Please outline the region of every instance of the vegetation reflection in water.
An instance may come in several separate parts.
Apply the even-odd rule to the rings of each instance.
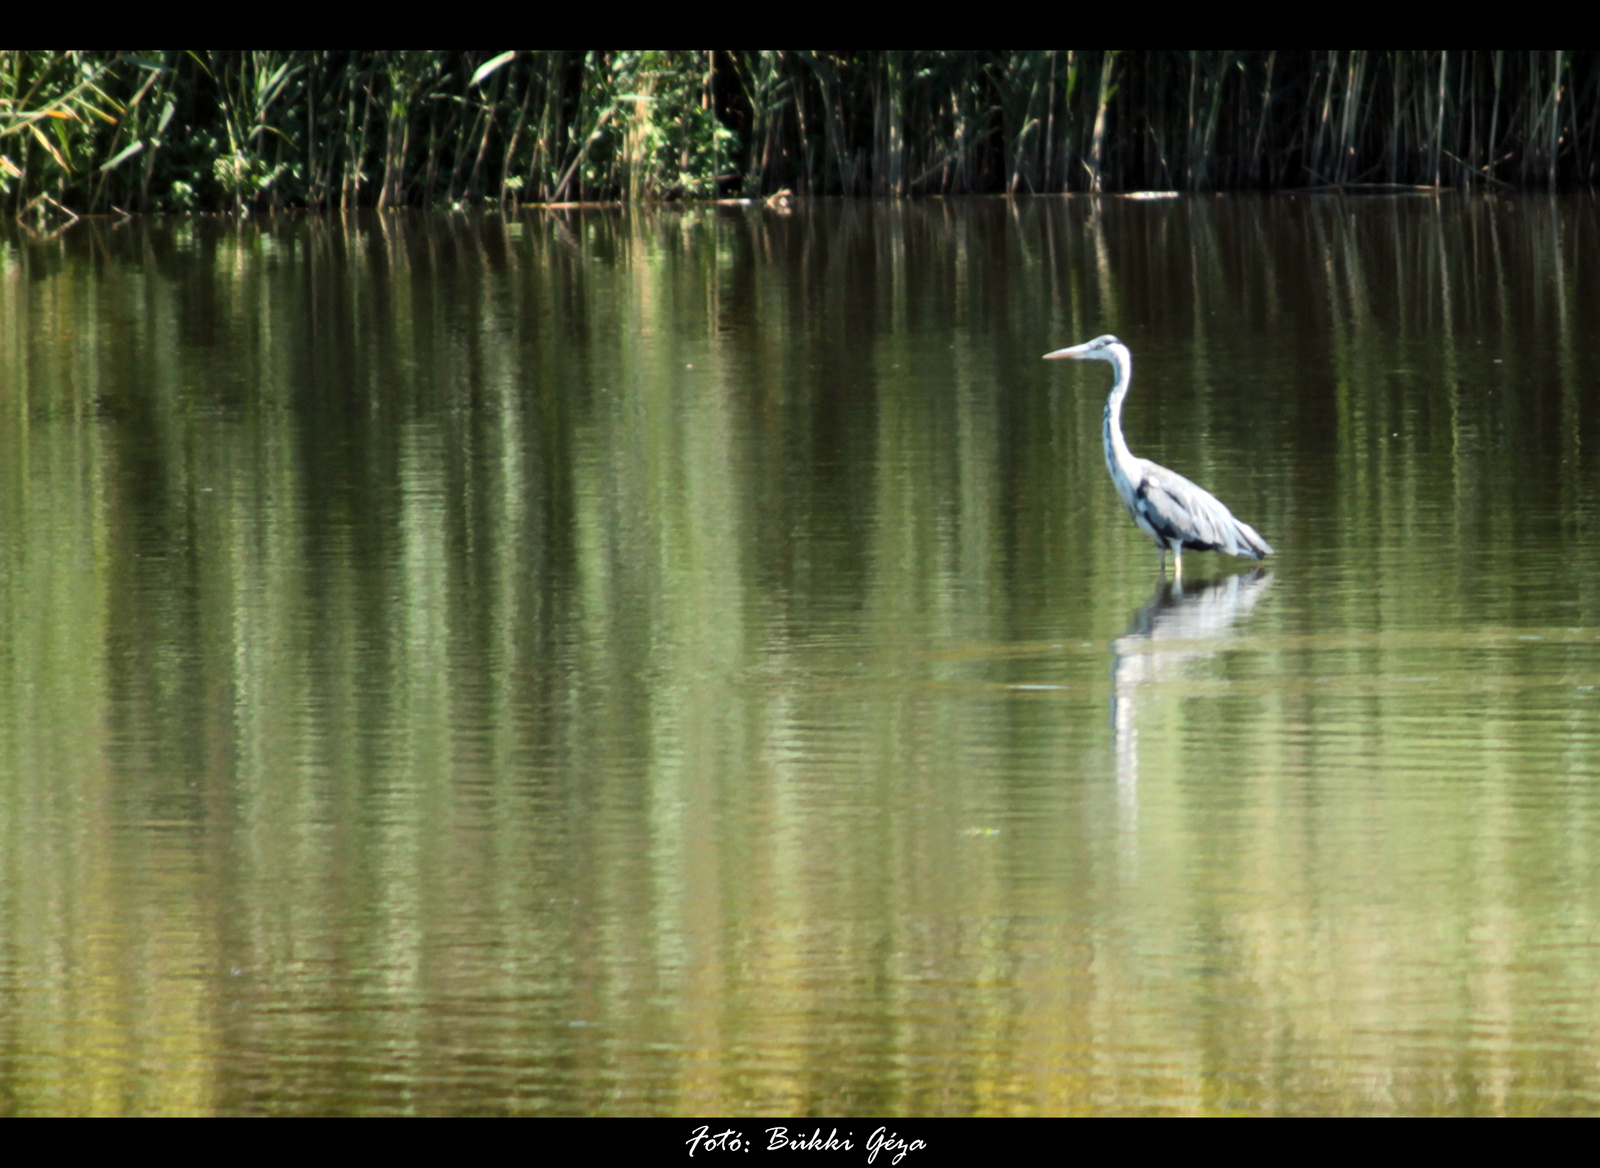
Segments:
[[[0,242],[0,1001],[5,1107],[14,1112],[497,1111],[531,1113],[1590,1112],[1600,1096],[1597,495],[1596,206],[1591,200],[1213,199],[948,202],[477,217],[138,222]],[[1107,486],[1098,442],[1104,380],[1038,362],[1056,338],[1118,333],[1141,355],[1129,441],[1237,505],[1278,548],[1270,576],[1197,555],[1175,591]]]

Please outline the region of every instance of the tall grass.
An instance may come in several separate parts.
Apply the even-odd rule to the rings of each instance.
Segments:
[[[0,206],[41,222],[83,213],[345,207],[765,196],[785,187],[801,194],[904,196],[993,192],[1256,189],[1373,184],[1547,188],[1595,183],[1600,112],[1600,53],[1556,51],[801,51],[0,52]]]

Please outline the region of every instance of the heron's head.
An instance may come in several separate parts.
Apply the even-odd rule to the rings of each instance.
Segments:
[[[1113,346],[1123,348],[1115,335],[1106,334],[1084,343],[1045,354],[1043,359],[1095,359],[1115,362],[1117,358],[1110,350]]]

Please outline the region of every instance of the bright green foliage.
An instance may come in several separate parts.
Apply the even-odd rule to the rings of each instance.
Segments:
[[[619,53],[613,62],[613,108],[618,111],[607,145],[609,157],[592,163],[584,175],[591,187],[600,188],[617,183],[630,192],[647,197],[715,197],[720,167],[729,161],[736,144],[735,135],[714,112],[711,99],[711,69],[704,53],[676,52]]]
[[[787,187],[800,194],[882,195],[1153,189],[1262,189],[1371,183],[1501,187],[1591,184],[1600,165],[1600,54],[1592,52],[958,51],[276,51],[0,52],[0,202],[30,223],[78,213],[429,205],[482,202],[759,197]]]

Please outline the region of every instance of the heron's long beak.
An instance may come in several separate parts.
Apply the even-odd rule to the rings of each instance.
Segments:
[[[1043,359],[1060,359],[1077,358],[1084,354],[1089,346],[1089,342],[1071,347],[1061,349],[1045,354]]]

